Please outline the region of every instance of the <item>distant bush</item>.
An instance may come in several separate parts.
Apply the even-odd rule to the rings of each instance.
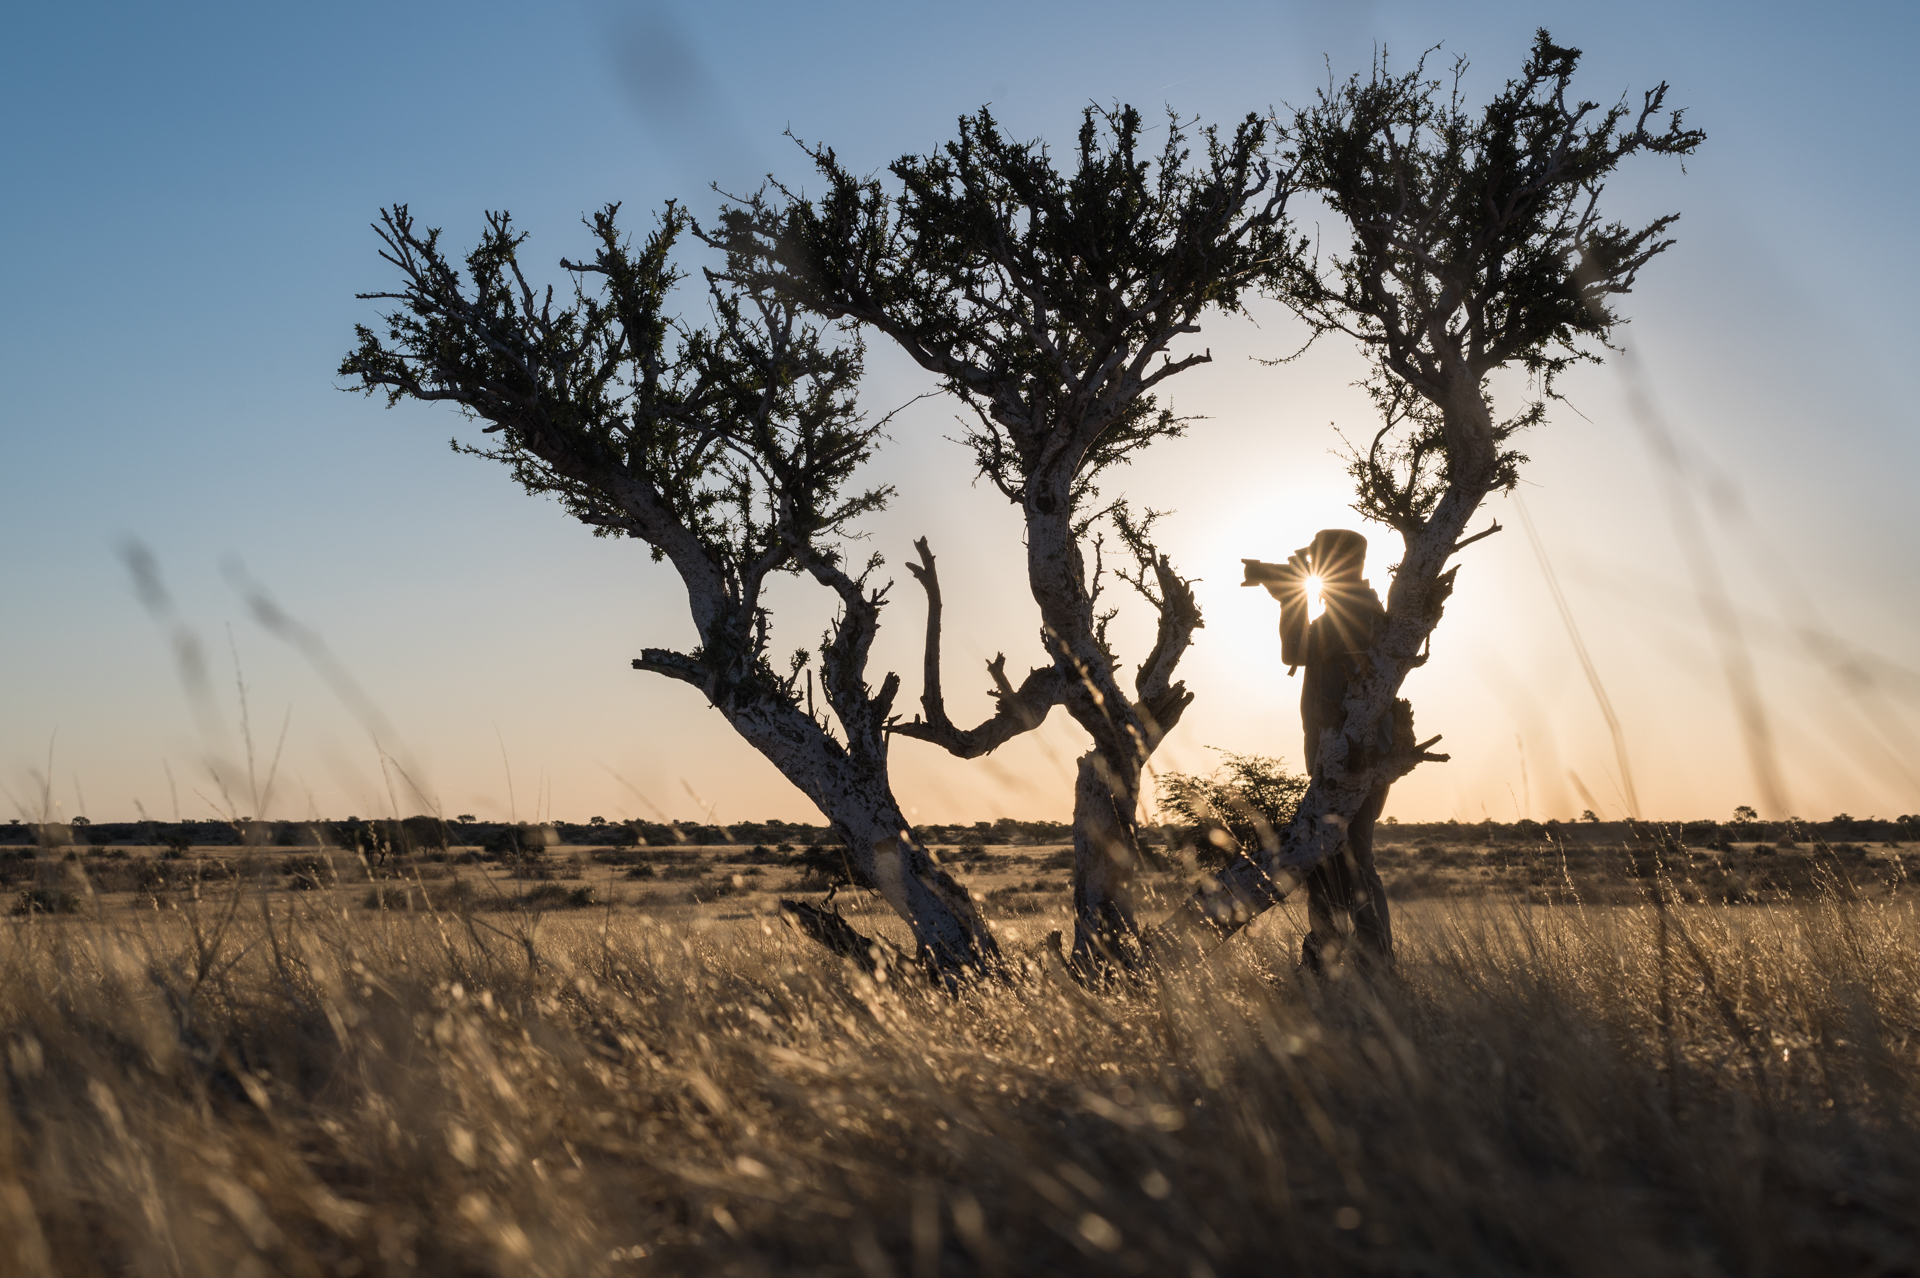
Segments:
[[[855,880],[843,848],[837,846],[830,849],[819,844],[810,844],[793,858],[792,862],[803,871],[797,886],[804,890],[821,890],[850,884]]]
[[[560,883],[544,883],[528,891],[518,902],[529,908],[541,909],[590,907],[600,903],[593,887],[589,885],[570,888]]]
[[[472,883],[465,880],[451,880],[425,890],[418,885],[387,883],[375,886],[363,896],[362,903],[366,908],[396,911],[417,911],[431,909],[437,911],[462,912],[472,908],[477,893]]]
[[[80,898],[75,892],[65,889],[42,886],[20,893],[11,912],[16,916],[35,914],[68,915],[80,912]]]
[[[288,856],[280,865],[281,872],[290,878],[289,887],[298,890],[311,890],[333,885],[338,881],[337,871],[329,858],[323,855]]]
[[[552,826],[536,825],[522,822],[498,827],[481,846],[483,851],[500,856],[525,858],[529,859],[543,857],[547,849],[558,841]]]
[[[29,848],[19,848],[10,852],[0,854],[0,885],[9,885],[16,882],[34,877],[39,869],[35,851]]]
[[[1689,846],[1714,847],[1721,846],[1725,841],[1720,823],[1711,820],[1685,822],[1681,828],[1681,840]]]

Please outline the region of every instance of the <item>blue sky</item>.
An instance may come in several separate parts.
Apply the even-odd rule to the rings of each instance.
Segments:
[[[1710,141],[1688,165],[1635,164],[1613,192],[1623,217],[1680,209],[1679,243],[1629,302],[1627,334],[1690,460],[1687,485],[1746,620],[1793,806],[1807,814],[1920,811],[1913,775],[1920,605],[1912,559],[1920,433],[1906,382],[1914,341],[1912,6],[1387,4],[1048,5],[714,5],[50,6],[14,9],[0,57],[1,138],[0,375],[6,494],[0,501],[0,772],[16,809],[207,814],[223,800],[205,759],[244,760],[235,674],[245,678],[259,776],[289,713],[273,815],[420,808],[409,783],[452,812],[806,817],[808,807],[689,693],[625,668],[638,646],[687,637],[671,579],[635,547],[594,540],[483,463],[448,453],[456,416],[341,394],[332,371],[370,309],[352,294],[388,283],[367,224],[381,204],[401,200],[464,245],[486,208],[512,208],[544,263],[581,248],[580,214],[621,199],[633,224],[669,196],[704,212],[767,172],[805,179],[787,129],[868,168],[941,142],[958,114],[988,102],[1014,132],[1066,141],[1087,101],[1166,105],[1216,121],[1305,99],[1326,75],[1437,45],[1472,59],[1476,96],[1514,70],[1536,24],[1587,50],[1583,87],[1602,101],[1665,78]],[[1282,315],[1208,331],[1217,361],[1175,384],[1175,406],[1212,419],[1125,477],[1139,499],[1180,511],[1168,532],[1178,560],[1203,578],[1208,627],[1186,670],[1201,698],[1165,756],[1172,767],[1206,769],[1211,746],[1297,756],[1296,690],[1273,668],[1271,604],[1229,588],[1240,554],[1282,554],[1341,516],[1346,497],[1329,425],[1365,422],[1351,354],[1330,346],[1281,371],[1256,364],[1291,332]],[[1678,561],[1661,473],[1626,413],[1615,369],[1571,381],[1572,402],[1530,441],[1527,501],[1627,731],[1644,807],[1671,815],[1717,815],[1756,797],[1712,640]],[[1481,547],[1414,694],[1423,726],[1446,733],[1457,762],[1415,774],[1389,808],[1408,817],[1550,815],[1620,804],[1606,732],[1516,520]],[[964,459],[941,438],[951,409],[929,402],[905,414],[877,468],[903,495],[872,527],[875,547],[897,562],[913,535],[931,534],[948,580],[954,656],[1035,660],[1012,510],[965,483]],[[957,765],[907,742],[895,749],[900,792],[926,818],[1064,815],[1074,734],[1059,724],[981,764]],[[213,657],[218,706],[198,718],[115,550],[131,536],[157,555],[179,611]],[[229,581],[236,562],[318,632],[380,711],[380,744],[298,654],[251,623]],[[876,347],[867,399],[881,412],[924,390],[924,378]],[[910,672],[917,599],[899,590],[881,660]],[[802,591],[782,618],[802,643],[821,621]]]

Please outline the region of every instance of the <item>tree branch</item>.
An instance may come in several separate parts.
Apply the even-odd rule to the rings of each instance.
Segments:
[[[1012,738],[1039,726],[1051,708],[1063,700],[1066,685],[1054,665],[1032,670],[1019,688],[1013,688],[1005,674],[1005,654],[999,654],[987,667],[995,685],[996,713],[973,729],[961,729],[952,723],[945,709],[941,683],[942,602],[935,561],[926,537],[913,543],[921,562],[906,565],[928,596],[928,614],[923,671],[922,718],[887,726],[890,733],[938,745],[960,759],[983,756]]]

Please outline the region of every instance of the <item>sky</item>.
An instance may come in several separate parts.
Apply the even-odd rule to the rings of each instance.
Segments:
[[[353,296],[391,284],[368,223],[396,201],[464,247],[489,209],[511,209],[543,270],[586,247],[583,213],[622,200],[631,226],[672,197],[704,215],[769,174],[804,184],[807,168],[788,131],[870,171],[951,138],[957,116],[988,103],[1013,134],[1069,142],[1086,104],[1124,102],[1222,121],[1296,103],[1374,55],[1464,57],[1479,101],[1517,69],[1536,25],[1587,52],[1578,88],[1604,102],[1664,80],[1708,140],[1694,159],[1629,163],[1608,196],[1625,221],[1679,210],[1678,241],[1624,303],[1623,353],[1569,377],[1548,421],[1525,438],[1523,484],[1476,520],[1504,530],[1469,549],[1429,663],[1408,681],[1420,729],[1452,754],[1398,784],[1386,811],[1401,820],[1729,816],[1736,804],[1812,818],[1920,812],[1919,414],[1905,383],[1917,333],[1911,59],[1920,13],[1909,5],[1439,3],[630,5],[607,2],[156,6],[78,2],[13,8],[0,54],[0,289],[0,619],[0,817],[97,820],[471,813],[486,819],[818,820],[814,809],[687,687],[629,669],[640,647],[691,643],[682,593],[639,543],[596,539],[489,463],[448,451],[471,428],[443,406],[399,407],[347,393],[333,370],[375,308]],[[1297,345],[1298,325],[1272,307],[1207,323],[1213,362],[1174,379],[1171,406],[1205,420],[1116,476],[1108,490],[1166,510],[1165,547],[1198,587],[1206,624],[1181,670],[1197,699],[1154,767],[1205,773],[1225,750],[1300,759],[1298,686],[1278,664],[1275,604],[1238,586],[1240,557],[1282,558],[1320,527],[1356,524],[1337,444],[1369,421],[1355,352],[1329,340],[1284,367],[1260,362]],[[863,528],[895,584],[873,670],[900,669],[916,699],[921,599],[900,564],[923,534],[939,556],[947,608],[947,699],[957,718],[989,711],[983,661],[1004,650],[1015,673],[1040,660],[1015,508],[971,478],[948,400],[907,406],[869,472],[900,495]],[[972,763],[902,740],[892,753],[895,790],[918,821],[1066,818],[1079,737],[1060,711],[1040,730]],[[908,404],[932,384],[876,340],[862,400],[875,415]],[[797,584],[778,595],[777,634],[789,649],[817,638],[828,607]],[[265,590],[299,627],[270,632],[248,611],[246,591]],[[1144,655],[1151,619],[1135,607],[1116,624],[1123,657]],[[1371,527],[1370,577],[1385,588],[1393,534]],[[183,676],[182,646],[200,654],[205,683]]]

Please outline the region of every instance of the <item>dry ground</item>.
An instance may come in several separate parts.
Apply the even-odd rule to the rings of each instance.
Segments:
[[[763,847],[711,846],[621,848],[557,847],[520,861],[462,846],[401,857],[377,866],[347,851],[199,847],[169,858],[148,847],[99,847],[36,855],[28,848],[0,849],[0,889],[15,909],[170,910],[238,879],[284,904],[293,896],[346,908],[542,909],[604,907],[677,917],[691,909],[721,917],[752,917],[775,912],[781,895],[821,896],[825,886],[791,864],[791,854]],[[1645,899],[1649,882],[1662,883],[1677,902],[1753,903],[1843,895],[1883,897],[1911,890],[1912,845],[1839,843],[1781,848],[1766,844],[1664,849],[1596,842],[1532,843],[1396,839],[1385,827],[1376,854],[1392,898],[1517,896],[1537,903],[1633,903]],[[934,853],[999,916],[1067,915],[1071,850],[1059,845],[938,848]],[[1147,876],[1147,895],[1159,907],[1176,900],[1195,869],[1188,866]],[[852,893],[836,895],[839,908],[863,913],[871,904]]]
[[[1920,918],[1898,884],[1902,850],[1873,849],[1832,868],[1810,858],[1803,898],[1773,904],[1609,905],[1583,892],[1578,867],[1563,867],[1566,887],[1503,868],[1496,848],[1402,906],[1397,977],[1320,984],[1292,972],[1295,917],[1278,910],[1201,970],[1098,994],[1074,986],[1038,942],[1065,916],[1056,849],[1014,849],[964,867],[999,918],[1010,978],[950,998],[919,986],[907,972],[875,984],[809,946],[771,912],[795,872],[784,866],[655,859],[652,878],[562,851],[549,880],[507,878],[507,866],[422,861],[412,889],[446,908],[371,909],[364,879],[295,890],[273,854],[80,898],[76,916],[16,916],[0,939],[0,1041],[9,1103],[0,1109],[0,1274],[1920,1273]],[[1657,880],[1676,903],[1713,862],[1661,866]],[[92,860],[35,866],[43,891]],[[888,928],[859,898],[846,902],[866,927]],[[1597,867],[1587,887],[1632,884]],[[568,906],[571,892],[594,888],[594,907]],[[548,888],[552,909],[513,903]]]

